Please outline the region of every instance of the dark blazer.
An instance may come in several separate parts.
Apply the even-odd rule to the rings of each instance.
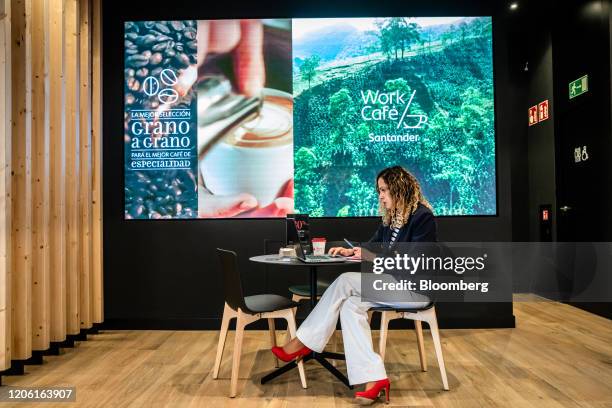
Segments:
[[[417,209],[410,217],[408,221],[399,231],[395,242],[437,242],[437,227],[434,216],[431,210],[419,202]],[[375,243],[379,243],[390,242],[392,232],[390,226],[385,226],[381,224],[376,232],[368,242]]]

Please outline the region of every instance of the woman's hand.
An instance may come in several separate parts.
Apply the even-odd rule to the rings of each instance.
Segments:
[[[355,251],[355,250],[350,248],[336,247],[332,247],[328,252],[329,255],[334,256],[338,255],[347,257],[350,256],[354,255]]]
[[[211,194],[203,184],[200,173],[198,180],[198,218],[222,218],[243,217],[247,218],[270,217],[284,217],[288,214],[294,212],[294,207],[293,190],[294,186],[293,179],[288,180],[281,189],[276,199],[270,204],[264,207],[259,206],[257,199],[252,195],[248,193],[243,193],[225,196]]]

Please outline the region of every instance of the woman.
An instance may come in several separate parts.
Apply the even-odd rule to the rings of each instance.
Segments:
[[[327,288],[319,302],[299,328],[294,339],[282,347],[275,347],[271,350],[280,360],[288,361],[305,356],[312,351],[321,352],[324,348],[335,329],[339,316],[343,327],[342,331],[348,376],[351,385],[366,383],[365,391],[354,394],[359,403],[372,404],[384,388],[388,402],[390,384],[387,377],[382,359],[373,349],[369,324],[367,318],[367,311],[377,304],[361,300],[361,280],[360,273],[350,272],[341,275]],[[433,242],[437,240],[436,224],[430,205],[424,197],[416,178],[401,166],[394,166],[381,171],[376,178],[377,188],[382,216],[382,224],[369,242],[388,243],[391,249],[396,242]],[[357,247],[351,249],[335,247],[328,252],[333,255],[352,256],[361,257],[361,248]],[[422,307],[428,303],[428,299],[415,293],[409,306],[404,301],[403,306]]]

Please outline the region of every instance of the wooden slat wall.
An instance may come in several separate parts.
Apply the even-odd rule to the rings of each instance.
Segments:
[[[30,177],[31,117],[30,56],[31,38],[30,31],[31,23],[30,19],[29,0],[14,0],[11,7],[12,37],[11,47],[12,71],[12,159],[11,176],[12,226],[11,237],[12,249],[11,253],[12,289],[12,341],[12,359],[23,360],[31,358],[32,340],[32,320],[31,305],[32,299],[30,254],[31,250],[31,188]]]
[[[79,48],[79,78],[80,82],[79,109],[79,124],[80,128],[79,137],[80,158],[79,163],[79,201],[80,237],[79,236],[81,254],[78,265],[80,286],[80,328],[92,328],[92,318],[93,306],[92,302],[93,285],[90,276],[92,263],[91,252],[92,247],[91,234],[91,208],[92,204],[91,177],[90,165],[91,161],[91,55],[89,51],[91,47],[90,24],[89,26],[91,9],[88,0],[79,0],[79,35],[80,39]]]
[[[77,334],[80,330],[78,311],[79,307],[79,292],[80,288],[77,267],[79,256],[79,247],[76,242],[80,236],[79,231],[79,221],[77,216],[78,198],[79,129],[78,111],[79,107],[79,79],[78,74],[79,62],[78,11],[78,0],[64,0],[64,28],[65,32],[64,39],[65,53],[64,57],[65,101],[64,111],[65,119],[65,195],[66,227],[68,233],[66,239],[66,279],[67,307],[66,311],[67,327],[68,334]]]
[[[66,261],[65,257],[66,247],[65,192],[65,146],[64,111],[65,107],[63,70],[64,66],[64,0],[49,0],[49,80],[50,104],[48,108],[50,124],[50,204],[51,208],[50,227],[50,258],[51,318],[50,323],[51,341],[56,342],[63,341],[66,337]]]
[[[11,244],[10,233],[12,229],[11,222],[11,179],[10,175],[11,167],[11,120],[12,116],[11,95],[11,41],[10,2],[5,2],[0,22],[0,89],[4,90],[0,94],[0,233],[0,363],[0,369],[10,368],[11,362],[12,332],[11,327]]]
[[[34,351],[43,350],[103,321],[101,183],[101,7],[100,0],[4,0],[4,10],[0,9],[0,371],[10,368],[12,361],[29,359]]]
[[[92,40],[92,146],[91,150],[92,194],[92,255],[93,313],[93,323],[100,323],[104,320],[103,309],[103,295],[102,218],[102,91],[102,60],[101,56],[102,44],[102,13],[101,0],[92,0],[92,24],[91,28]]]
[[[33,333],[32,346],[34,350],[44,350],[49,347],[50,337],[50,300],[49,235],[49,219],[50,215],[49,194],[49,119],[47,107],[50,105],[49,94],[45,88],[48,74],[48,62],[47,58],[49,48],[48,25],[48,10],[44,1],[33,1],[31,6],[32,36],[32,57],[31,79],[32,93],[32,144],[31,148],[32,160],[32,174],[31,178],[32,186],[32,250],[31,254],[32,274],[32,327]]]

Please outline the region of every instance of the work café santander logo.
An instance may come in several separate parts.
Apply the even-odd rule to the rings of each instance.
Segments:
[[[393,133],[379,134],[372,132],[368,135],[369,142],[381,142],[400,141],[413,142],[418,141],[419,135],[414,131],[425,127],[428,122],[428,116],[422,113],[415,113],[411,112],[411,108],[415,99],[416,90],[404,92],[397,89],[393,91],[386,91],[368,89],[360,91],[360,98],[362,105],[360,112],[361,119],[366,122],[378,122],[384,124],[391,124],[394,126],[386,126],[393,129]]]

